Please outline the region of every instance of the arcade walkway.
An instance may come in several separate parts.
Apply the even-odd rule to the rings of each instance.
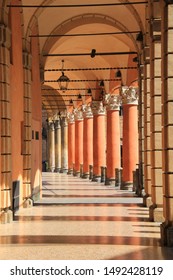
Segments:
[[[13,223],[4,225],[0,224],[0,259],[52,259],[61,260],[66,259],[70,260],[85,259],[105,259],[109,260],[114,259],[173,259],[173,252],[172,248],[161,247],[159,238],[160,234],[159,223],[148,222],[148,209],[142,206],[142,199],[137,197],[132,192],[116,190],[114,187],[107,186],[97,183],[92,183],[87,180],[74,177],[70,175],[51,173],[43,173],[43,199],[36,203],[35,207],[26,209],[21,209],[17,214]]]

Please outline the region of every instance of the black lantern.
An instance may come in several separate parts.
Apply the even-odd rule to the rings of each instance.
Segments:
[[[100,88],[101,87],[104,87],[104,81],[102,79],[99,83]]]
[[[116,73],[116,77],[119,78],[123,77],[122,76],[122,74],[120,70],[119,69]]]
[[[88,88],[88,92],[87,90],[88,94],[92,94],[91,88]]]
[[[57,81],[59,85],[60,90],[62,90],[64,92],[67,90],[70,79],[64,74],[63,70],[64,64],[64,60],[62,60],[62,74],[58,79]]]

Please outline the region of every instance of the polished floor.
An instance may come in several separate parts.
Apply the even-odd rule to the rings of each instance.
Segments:
[[[0,224],[0,259],[8,260],[12,259],[21,260],[90,260],[124,260],[128,259],[153,260],[173,260],[173,248],[160,247],[160,227],[159,223],[149,222],[148,215],[148,209],[143,207],[142,198],[136,197],[134,193],[130,191],[119,190],[112,186],[106,186],[102,184],[64,174],[48,173],[43,173],[43,198],[35,204],[33,208],[21,209],[16,213],[14,222],[10,224]]]

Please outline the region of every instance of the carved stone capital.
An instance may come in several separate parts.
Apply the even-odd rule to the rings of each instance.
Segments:
[[[62,118],[66,118],[67,116],[67,111],[65,110],[60,112],[60,115]]]
[[[104,102],[107,108],[107,110],[119,110],[120,108],[120,104],[121,106],[122,101],[121,97],[118,95],[113,95],[107,94],[107,96],[105,96],[105,100]]]
[[[84,105],[82,106],[83,112],[83,114],[84,118],[93,118],[93,114],[92,109],[90,105]]]
[[[75,120],[80,121],[81,120],[82,122],[83,118],[83,112],[80,110],[76,108],[75,108],[73,112],[74,112],[74,116]]]
[[[54,124],[55,126],[55,130],[60,129],[61,128],[60,123],[60,119],[58,119],[60,118],[56,119]]]
[[[66,117],[62,117],[61,120],[61,127],[66,127],[68,125],[67,118]]]
[[[122,104],[127,104],[138,105],[138,89],[134,87],[131,87],[123,86],[121,92],[122,100]]]
[[[49,117],[48,120],[48,130],[54,130],[55,129],[53,117]]]
[[[93,115],[105,115],[105,111],[106,113],[105,108],[103,105],[103,102],[101,101],[92,101],[92,107]]]
[[[67,115],[67,119],[68,123],[74,123],[75,121],[74,113],[72,113],[68,112]]]

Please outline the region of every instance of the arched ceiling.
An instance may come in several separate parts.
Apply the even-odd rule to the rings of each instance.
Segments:
[[[44,5],[48,6],[55,5],[74,5],[95,4],[124,3],[124,5],[111,6],[69,7],[57,7],[51,8],[31,7],[33,8],[23,7],[24,33],[28,42],[30,38],[32,26],[37,22],[39,30],[40,60],[40,65],[44,70],[57,69],[61,69],[63,59],[64,61],[64,68],[77,69],[92,68],[107,68],[114,67],[120,68],[129,66],[129,59],[130,55],[97,55],[93,58],[89,55],[82,56],[78,54],[85,53],[90,54],[92,49],[96,49],[96,53],[136,52],[139,52],[140,45],[136,40],[137,33],[129,33],[135,31],[144,33],[145,4],[128,5],[129,2],[138,2],[143,0],[133,0],[129,1],[123,0],[111,0],[107,1],[103,0],[39,0],[22,0],[21,5]],[[110,70],[101,70],[81,71],[68,71],[64,73],[72,80],[85,80],[83,81],[69,83],[69,88],[84,89],[78,90],[66,91],[65,95],[85,94],[88,88],[97,88],[97,82],[87,80],[101,80],[110,78]],[[63,92],[56,90],[58,87],[56,80],[61,76],[61,71],[44,71],[44,81],[43,88],[48,87],[53,89],[54,94],[58,96],[61,94],[63,99]],[[66,35],[79,34],[108,33],[126,32],[123,34],[117,34],[93,36],[68,36]],[[126,69],[122,70],[123,83],[127,82],[128,71],[133,71]],[[110,85],[109,81],[105,81],[105,90],[107,93],[110,89]],[[67,36],[52,37],[57,34]],[[58,103],[56,97],[54,99],[54,105]],[[65,56],[68,54],[77,54],[73,56]],[[131,66],[136,66],[136,63],[131,63]],[[48,103],[53,105],[52,101]],[[44,96],[45,90],[42,91]],[[132,57],[136,57],[135,53]]]

